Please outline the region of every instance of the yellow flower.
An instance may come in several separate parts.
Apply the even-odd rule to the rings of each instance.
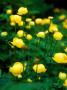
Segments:
[[[66,73],[60,72],[59,75],[59,79],[64,80],[65,80],[67,76]]]
[[[10,22],[11,27],[12,26],[15,26],[16,25],[15,22]]]
[[[27,34],[26,38],[28,39],[26,40],[32,40],[32,36],[33,35]]]
[[[28,13],[28,9],[25,7],[21,7],[18,9],[18,13],[16,14],[21,15],[26,15]]]
[[[45,17],[42,21],[42,25],[49,24],[50,24],[50,19],[46,18]]]
[[[49,18],[50,20],[53,19],[53,16],[48,16],[48,20]]]
[[[45,36],[45,32],[39,32],[35,35],[40,38],[44,38]]]
[[[14,15],[10,15],[10,20],[11,22],[15,22],[15,20]]]
[[[13,42],[11,42],[12,44],[13,45],[17,47],[18,48],[22,48],[25,44],[22,39],[17,38],[13,38]]]
[[[58,31],[58,26],[55,24],[51,23],[49,28],[49,32],[54,33],[52,32]]]
[[[20,23],[21,21],[21,16],[17,15],[14,15],[14,18],[16,23]]]
[[[42,19],[41,18],[37,18],[36,20],[35,18],[35,23],[38,25],[42,24]]]
[[[8,32],[4,31],[2,33],[1,31],[1,36],[4,37],[8,35]]]
[[[32,83],[32,81],[29,77],[27,80],[27,82]]]
[[[18,38],[19,37],[23,37],[24,33],[24,31],[22,30],[18,30],[17,33]]]
[[[23,20],[22,22],[21,20],[18,24],[18,26],[23,26],[24,24]]]
[[[30,26],[34,26],[35,25],[34,21],[30,21],[29,24]]]
[[[60,32],[56,32],[53,34],[53,38],[56,40],[61,40],[63,36],[64,35]]]
[[[13,66],[9,68],[9,73],[10,71],[13,75],[18,77],[22,75],[20,74],[24,71],[24,67],[22,63],[20,62],[15,62]]]
[[[9,10],[6,10],[7,15],[8,14],[12,14],[12,10],[11,9],[7,9]]]
[[[60,19],[58,20],[63,20],[67,17],[63,14],[58,17]]]
[[[46,29],[45,34],[48,34],[50,32],[47,30]]]
[[[41,77],[38,77],[38,80],[41,80]]]
[[[63,28],[67,29],[67,19],[65,19],[63,23],[61,24],[63,24]]]
[[[67,78],[64,82],[63,86],[67,87]]]
[[[41,73],[46,72],[46,70],[47,70],[43,64],[35,64],[33,67],[34,72]]]
[[[10,21],[16,23],[20,23],[22,19],[21,16],[17,15],[11,15],[10,17]]]
[[[23,77],[22,76],[20,73],[18,76],[19,79]]]
[[[60,9],[59,8],[55,8],[54,11],[55,13],[59,13],[60,11]]]
[[[30,29],[32,27],[30,25],[26,25],[26,29]]]
[[[33,20],[30,18],[26,18],[26,22],[29,22]]]
[[[64,53],[56,53],[53,58],[54,61],[58,63],[62,63],[60,64],[64,63],[67,63],[67,55]]]
[[[67,52],[67,47],[63,50],[66,52]]]

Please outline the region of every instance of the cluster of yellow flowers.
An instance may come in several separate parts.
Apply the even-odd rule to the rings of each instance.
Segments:
[[[22,75],[21,74],[25,71],[26,67],[26,64],[22,64],[21,62],[15,62],[12,67],[9,68],[9,72],[13,74],[11,75],[13,75],[19,78],[22,78]],[[45,70],[47,70],[43,64],[35,64],[34,66],[33,64],[32,70],[33,68],[34,72],[39,73],[43,73],[47,71]]]
[[[59,79],[63,80],[64,81],[63,86],[67,87],[67,74],[63,72],[60,72],[59,75]]]
[[[19,26],[19,30],[16,30],[15,32],[16,36],[11,39],[13,40],[9,42],[11,42],[11,46],[13,46],[21,49],[22,48],[25,46],[26,46],[26,44],[24,40],[25,37],[25,40],[32,41],[33,37],[34,38],[33,34],[30,34],[30,32],[31,32],[35,32],[30,30],[32,29],[30,28],[35,27],[37,29],[36,27],[44,26],[48,26],[48,29],[40,31],[39,30],[37,31],[39,32],[35,33],[37,39],[39,38],[43,39],[44,38],[48,35],[51,34],[54,40],[58,41],[62,40],[64,35],[63,34],[59,29],[59,25],[58,25],[52,21],[53,19],[54,18],[50,16],[47,18],[34,18],[36,17],[32,18],[30,17],[26,18],[22,18],[24,17],[24,15],[28,14],[28,9],[25,7],[20,7],[17,11],[17,13],[15,14],[11,14],[14,12],[10,9],[9,9],[5,12],[8,14],[9,14],[10,25],[13,26],[17,27],[16,26],[16,25]],[[9,67],[9,72],[14,76],[20,78],[22,78],[22,73],[25,71],[26,67],[27,69],[26,64],[22,64],[21,62],[16,62],[12,65],[14,66]],[[67,47],[64,49],[65,53],[60,53],[62,52],[56,53],[54,53],[54,56],[52,58],[56,63],[63,64],[67,63],[67,56],[66,51],[67,53]],[[44,64],[38,63],[40,64],[35,64],[32,66],[32,70],[36,73],[38,74],[43,73],[45,73],[47,70]],[[62,23],[63,28],[67,29],[67,20],[65,15],[63,14],[61,15],[59,15],[58,18]],[[67,74],[62,72],[59,73],[59,78],[62,80],[64,80],[64,84],[63,84],[66,88],[67,86]],[[3,38],[4,37],[8,35],[8,32],[6,31],[2,31],[0,34]],[[61,11],[57,8],[53,10],[55,11],[54,12],[58,13]],[[28,78],[27,77],[27,81],[31,83],[32,81],[32,79]],[[29,30],[30,31],[28,34],[28,28]],[[40,76],[39,79],[40,81]],[[22,30],[21,28],[22,26]],[[26,31],[27,29],[27,33]]]
[[[23,26],[24,23],[21,16],[19,15],[26,15],[28,13],[28,9],[25,7],[21,7],[18,9],[18,13],[15,15],[10,15],[10,25],[12,26],[16,26],[14,25],[18,24],[18,26]],[[12,10],[7,10],[6,13],[8,14],[12,14]]]

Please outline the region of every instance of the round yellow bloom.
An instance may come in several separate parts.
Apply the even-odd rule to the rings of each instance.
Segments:
[[[47,70],[43,64],[35,64],[33,67],[34,72],[41,73],[46,72],[46,70]]]
[[[21,21],[21,16],[17,15],[14,15],[14,18],[16,23],[20,23]]]
[[[45,32],[40,32],[35,35],[40,38],[44,38],[45,36]]]
[[[19,77],[24,70],[23,65],[22,63],[18,62],[16,62],[13,66],[9,68],[9,72],[10,72],[15,76]]]
[[[7,9],[9,10],[6,10],[7,15],[8,14],[12,14],[12,10],[11,9]]]
[[[19,79],[23,77],[22,76],[20,73],[18,76]]]
[[[59,13],[61,10],[59,8],[55,8],[54,11],[55,13]]]
[[[13,41],[12,43],[11,41],[12,45],[13,45],[17,47],[18,48],[22,48],[25,44],[22,39],[16,38],[14,38]]]
[[[53,38],[56,40],[61,40],[63,36],[64,35],[60,32],[56,32],[53,34]]]
[[[29,77],[27,80],[27,82],[32,83],[32,81]]]
[[[10,15],[10,20],[11,22],[15,22],[15,20],[14,15]]]
[[[46,18],[45,17],[42,21],[42,25],[49,24],[50,24],[50,19]]]
[[[32,36],[33,35],[27,34],[26,38],[28,39],[26,40],[32,40]]]
[[[67,19],[65,19],[63,23],[62,22],[63,28],[67,29]]]
[[[63,50],[66,52],[67,52],[67,47]]]
[[[31,29],[31,26],[30,25],[26,25],[26,29]]]
[[[48,20],[49,18],[50,20],[53,19],[53,16],[48,16]]]
[[[58,17],[60,19],[58,20],[63,20],[67,17],[63,14]]]
[[[47,30],[46,29],[45,34],[48,34],[50,32]]]
[[[42,24],[42,19],[41,18],[37,18],[36,20],[35,18],[35,23],[38,25]]]
[[[26,18],[26,22],[29,22],[33,20],[30,18]]]
[[[67,87],[67,78],[64,82],[63,86]]]
[[[59,79],[64,80],[65,80],[67,76],[66,73],[60,72],[59,75]]]
[[[18,9],[18,13],[16,14],[21,15],[26,15],[28,13],[28,9],[25,7],[21,7]]]
[[[67,55],[64,53],[56,53],[53,58],[54,61],[58,63],[62,63],[60,64],[64,63],[67,63]]]
[[[22,20],[21,16],[17,15],[11,15],[10,17],[10,21],[16,23],[20,23]]]
[[[15,26],[16,25],[15,22],[10,22],[11,27],[12,26]]]
[[[23,26],[24,24],[24,22],[22,21],[18,23],[18,26]]]
[[[23,37],[24,33],[24,31],[22,30],[18,30],[17,33],[18,38],[19,37]]]
[[[4,31],[2,33],[1,31],[1,36],[4,37],[8,35],[8,32]]]
[[[34,26],[35,25],[34,21],[30,21],[29,24],[30,26]]]
[[[55,24],[51,23],[49,28],[49,32],[53,33],[54,32],[58,31],[58,26]]]

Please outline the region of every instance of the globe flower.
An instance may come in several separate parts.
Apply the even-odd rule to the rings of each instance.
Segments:
[[[30,21],[29,24],[30,26],[34,26],[35,25],[34,21]]]
[[[21,77],[22,72],[23,74],[24,69],[24,65],[20,62],[15,62],[13,66],[9,68],[9,72],[13,74],[11,75],[13,75],[17,77]]]
[[[23,20],[22,19],[21,16],[17,15],[11,15],[10,18],[10,22],[19,23]]]
[[[67,47],[63,50],[66,52],[67,52]]]
[[[24,24],[23,20],[22,22],[21,20],[18,24],[18,26],[23,26]]]
[[[9,10],[6,10],[6,14],[12,14],[12,10],[11,9],[7,9]]]
[[[30,18],[26,18],[26,22],[31,22],[33,20]]]
[[[64,53],[55,53],[53,59],[55,62],[63,64],[63,63],[67,63],[67,55]]]
[[[18,48],[22,48],[25,44],[22,39],[17,38],[13,38],[13,41],[11,42],[12,44],[13,45],[17,47]]]
[[[54,32],[58,31],[58,26],[55,24],[51,23],[49,28],[49,32],[53,33]]]
[[[63,28],[67,29],[67,19],[65,19],[63,23],[62,22]]]
[[[28,13],[28,9],[25,7],[21,7],[18,9],[18,13],[16,14],[21,15],[26,15]]]
[[[47,70],[43,64],[35,64],[33,67],[34,72],[41,73],[46,72],[46,70]]]
[[[67,89],[67,79],[66,79],[63,84],[63,87],[64,85]]]
[[[57,13],[59,13],[61,10],[58,8],[54,8],[54,12]]]
[[[58,17],[60,19],[58,20],[63,20],[67,17],[63,14]]]
[[[53,34],[53,38],[56,40],[61,40],[63,36],[64,35],[60,32],[56,32]]]
[[[17,33],[18,38],[19,37],[23,37],[24,35],[24,31],[22,30],[18,30]]]
[[[14,22],[10,22],[11,27],[12,26],[15,26],[17,24]]]
[[[41,18],[37,18],[36,20],[35,18],[35,22],[37,25],[41,25],[42,23],[42,19]]]
[[[45,36],[45,32],[39,32],[35,35],[40,38],[44,38]]]
[[[28,34],[27,33],[26,39],[28,40],[32,40],[32,35]]]
[[[46,18],[43,19],[41,24],[43,25],[50,24],[50,19]]]
[[[66,73],[60,72],[59,75],[59,79],[64,80],[65,80],[67,76]]]
[[[1,36],[4,37],[8,35],[8,32],[4,31],[2,33],[1,31]]]
[[[32,81],[29,77],[27,80],[27,82],[32,83]]]

